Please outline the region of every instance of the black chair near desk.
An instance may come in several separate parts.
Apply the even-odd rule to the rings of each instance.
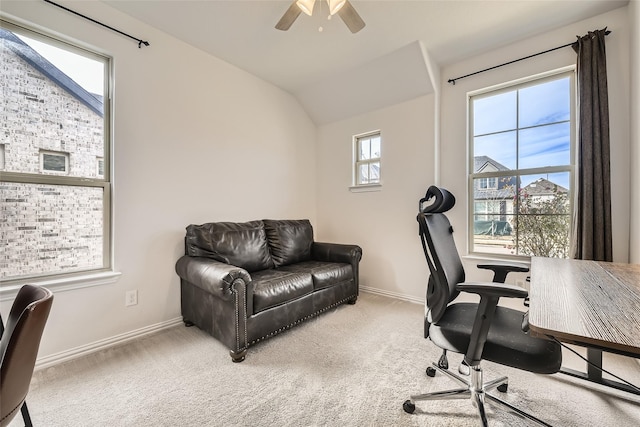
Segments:
[[[0,344],[0,426],[3,427],[9,424],[16,414],[21,410],[26,427],[32,426],[25,402],[31,380],[41,339],[52,304],[53,296],[51,291],[40,286],[24,285],[20,289],[12,305],[5,329],[2,329]]]
[[[426,301],[425,336],[443,350],[440,360],[427,369],[427,374],[432,377],[438,371],[463,384],[462,388],[410,396],[410,400],[405,401],[403,407],[407,413],[414,413],[416,401],[467,398],[474,402],[483,425],[488,426],[484,405],[485,399],[504,406],[526,418],[543,425],[548,424],[487,392],[495,388],[502,392],[507,392],[508,378],[504,377],[484,383],[481,360],[488,360],[500,364],[536,373],[549,374],[557,372],[560,368],[562,357],[560,345],[555,342],[532,337],[525,332],[526,326],[525,312],[497,305],[501,297],[525,299],[528,291],[518,286],[503,284],[508,272],[528,272],[527,266],[512,264],[484,264],[477,267],[493,270],[494,276],[493,283],[465,283],[465,272],[453,238],[453,230],[445,213],[455,205],[455,197],[445,189],[431,186],[420,203],[420,212],[417,217],[419,233],[430,272]],[[448,370],[447,351],[463,354],[464,358],[459,371],[465,375],[470,371],[469,380]],[[462,291],[480,295],[479,303],[453,302]],[[423,207],[424,203],[434,199],[430,205]]]

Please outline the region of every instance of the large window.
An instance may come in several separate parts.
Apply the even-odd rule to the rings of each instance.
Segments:
[[[0,21],[0,85],[2,92],[0,99],[0,144],[3,156],[0,184],[2,252],[0,258],[0,279],[4,284],[35,278],[55,278],[111,269],[110,206],[111,201],[108,97],[109,89],[109,59],[103,56],[4,21]]]
[[[381,135],[379,131],[361,135],[354,137],[354,143],[355,155],[354,168],[355,186],[364,186],[374,184],[380,184],[381,147]]]
[[[571,196],[573,189],[574,162],[575,104],[574,71],[567,71],[517,84],[472,94],[469,99],[470,113],[470,211],[470,252],[511,256],[531,256],[568,257],[571,226]]]

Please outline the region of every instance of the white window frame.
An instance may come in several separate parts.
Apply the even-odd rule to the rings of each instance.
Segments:
[[[478,182],[478,189],[497,189],[498,185],[497,186],[498,181],[497,177],[486,177],[484,178],[480,178]],[[482,184],[484,181],[485,185],[483,186]]]
[[[0,181],[14,183],[93,187],[102,188],[103,199],[102,222],[103,226],[102,243],[102,265],[97,268],[54,274],[47,273],[30,276],[12,277],[0,281],[0,300],[6,300],[14,297],[21,286],[25,283],[33,283],[42,285],[54,290],[62,291],[112,283],[119,277],[121,273],[113,271],[112,188],[112,171],[111,108],[111,92],[112,58],[65,40],[58,35],[48,34],[46,30],[31,28],[22,23],[12,22],[3,16],[0,20],[1,27],[15,33],[75,52],[80,55],[91,57],[103,62],[105,79],[103,106],[104,160],[104,176],[93,178],[69,176],[69,157],[68,153],[40,150],[40,169],[42,173],[42,153],[53,154],[66,154],[66,173],[47,171],[41,174],[10,171],[3,171]]]
[[[576,71],[575,66],[569,66],[547,72],[467,93],[468,129],[468,225],[467,253],[472,257],[485,258],[527,260],[531,257],[523,255],[516,255],[498,254],[491,252],[482,252],[474,250],[474,192],[475,188],[474,181],[479,178],[485,178],[495,177],[497,182],[502,177],[522,176],[545,173],[568,172],[570,185],[569,192],[570,213],[573,209],[573,197],[576,169],[575,157],[577,126],[577,106]],[[506,171],[495,171],[474,173],[474,148],[473,143],[474,139],[473,112],[473,98],[480,96],[491,96],[544,83],[558,78],[563,75],[570,78],[571,89],[570,94],[571,111],[570,120],[570,165],[523,169],[514,169]],[[518,215],[514,210],[513,215]]]
[[[48,174],[53,174],[68,175],[69,171],[69,153],[63,152],[52,151],[44,150],[40,150],[40,172]],[[60,171],[51,169],[45,169],[45,156],[49,156],[62,157],[64,161],[64,170]]]
[[[349,188],[353,191],[374,191],[380,188],[382,184],[382,137],[380,129],[352,136],[353,138],[353,158],[352,181],[352,186]],[[371,139],[377,136],[380,140],[380,157],[371,157],[367,159],[360,159],[360,146],[363,141],[371,140]],[[368,165],[368,167],[376,163],[379,165],[379,177],[377,181],[371,182],[359,182],[359,168],[364,165]]]
[[[104,177],[104,165],[105,167],[104,157],[97,157],[96,160],[96,173],[97,177]],[[102,174],[100,171],[102,168]]]

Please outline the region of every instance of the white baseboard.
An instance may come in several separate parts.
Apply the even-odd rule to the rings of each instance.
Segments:
[[[145,327],[91,343],[58,353],[37,359],[35,366],[36,370],[45,368],[59,364],[86,355],[145,336],[182,323],[182,317],[178,317],[170,320]]]
[[[424,298],[418,298],[404,294],[394,292],[360,285],[359,289],[364,292],[369,293],[380,295],[397,299],[419,304],[424,304]]]

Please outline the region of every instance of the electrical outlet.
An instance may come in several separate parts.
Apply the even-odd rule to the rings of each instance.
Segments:
[[[126,292],[125,297],[125,306],[130,306],[137,305],[138,301],[138,297],[137,290],[131,290]]]

